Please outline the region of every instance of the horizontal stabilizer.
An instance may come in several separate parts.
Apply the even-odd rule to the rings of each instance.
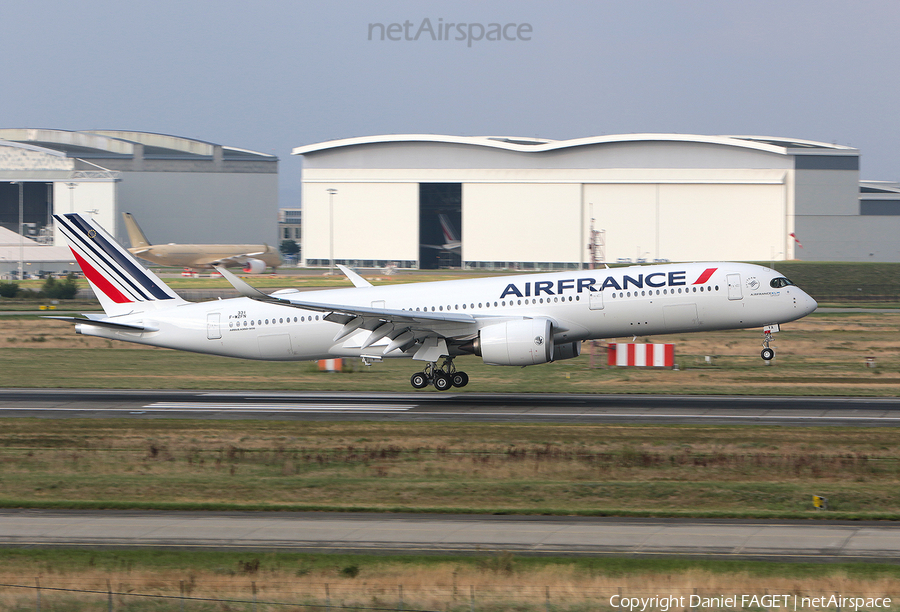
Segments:
[[[59,320],[77,324],[84,324],[94,326],[126,331],[137,331],[141,332],[158,331],[158,328],[148,326],[115,322],[107,319],[93,319],[78,317],[54,316],[44,316],[43,318]]]

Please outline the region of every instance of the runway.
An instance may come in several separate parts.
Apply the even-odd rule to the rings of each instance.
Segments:
[[[0,545],[10,547],[142,547],[206,549],[251,549],[308,552],[459,554],[510,552],[526,555],[690,556],[712,558],[825,561],[896,561],[900,556],[900,528],[887,524],[856,522],[691,520],[564,517],[307,513],[251,513],[106,511],[5,510],[0,511]]]
[[[141,419],[164,418],[301,420],[359,420],[588,423],[756,424],[798,426],[825,425],[848,426],[900,426],[900,398],[704,396],[534,394],[439,393],[426,391],[415,393],[272,392],[34,389],[5,389],[0,397],[0,417],[73,418],[122,418]]]

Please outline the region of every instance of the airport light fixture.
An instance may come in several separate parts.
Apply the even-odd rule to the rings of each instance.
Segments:
[[[20,255],[18,265],[18,280],[20,281],[24,280],[24,235],[23,192],[24,184],[20,181],[14,181],[10,183],[14,185],[18,184],[19,190],[19,215]]]
[[[330,270],[329,275],[334,275],[334,252],[333,248],[334,242],[334,234],[333,230],[334,226],[333,221],[333,200],[334,196],[337,192],[337,189],[333,188],[329,188],[327,191],[329,195],[329,231],[330,235],[329,244],[329,248]]]
[[[70,199],[70,213],[74,213],[74,191],[78,184],[73,182],[67,182],[66,185],[69,189],[70,195],[69,201]]]

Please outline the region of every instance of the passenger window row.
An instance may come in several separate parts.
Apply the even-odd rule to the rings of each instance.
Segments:
[[[319,320],[319,315],[311,316],[293,317],[293,321],[291,317],[275,319],[264,319],[244,320],[241,322],[229,322],[229,327],[240,327],[257,326],[273,324],[295,323],[302,322],[311,322]]]

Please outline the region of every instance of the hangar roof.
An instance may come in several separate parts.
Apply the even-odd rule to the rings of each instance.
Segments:
[[[858,150],[850,147],[806,140],[749,136],[709,136],[705,135],[648,133],[599,136],[566,140],[534,139],[530,138],[481,136],[475,137],[423,134],[403,134],[368,136],[328,141],[294,148],[292,154],[301,155],[360,145],[394,143],[435,143],[468,145],[530,153],[546,152],[585,146],[630,142],[676,142],[713,144],[759,150],[783,155],[808,153],[850,155],[858,154]]]
[[[0,140],[29,144],[59,152],[69,157],[100,159],[127,159],[135,156],[138,144],[142,146],[142,157],[149,159],[211,159],[215,154],[216,144],[174,136],[136,131],[105,130],[72,131],[49,129],[0,128]],[[276,160],[275,156],[233,147],[221,146],[223,160]]]

